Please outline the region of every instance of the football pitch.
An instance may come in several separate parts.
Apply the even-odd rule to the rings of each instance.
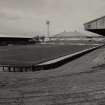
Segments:
[[[67,45],[56,44],[39,44],[37,45],[30,45],[14,46],[1,46],[0,49],[0,64],[3,65],[34,65],[32,64],[36,65],[36,64],[44,62],[50,60],[61,57],[66,55],[75,53],[79,51],[80,51],[93,47],[97,46],[95,45],[72,45],[66,44]]]

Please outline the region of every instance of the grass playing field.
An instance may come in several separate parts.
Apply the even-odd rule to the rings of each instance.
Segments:
[[[69,54],[72,54],[76,52],[90,48],[96,45],[73,45],[65,44],[67,45],[57,44],[40,44],[38,45],[33,45],[17,46],[6,46],[0,47],[0,64],[3,65],[13,64],[14,66],[14,64],[17,65],[27,65],[36,64],[46,61],[56,58]]]

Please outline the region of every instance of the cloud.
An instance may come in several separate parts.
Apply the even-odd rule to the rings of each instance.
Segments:
[[[82,27],[82,25],[83,23],[100,16],[101,15],[105,13],[105,4],[104,0],[0,0],[0,31],[14,32],[18,33],[19,32],[31,32],[40,31],[45,32],[46,30],[46,26],[45,21],[50,19],[51,23],[50,29],[52,33],[57,32],[59,32],[65,30],[78,29],[78,27]]]
[[[19,19],[23,17],[23,13],[20,12],[15,10],[6,9],[2,9],[1,11],[0,9],[0,19],[5,20],[14,20]]]

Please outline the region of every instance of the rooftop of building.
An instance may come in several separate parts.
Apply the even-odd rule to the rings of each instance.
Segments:
[[[100,16],[102,17],[99,17],[95,19],[89,21],[84,24],[84,25],[89,23],[94,22],[103,18],[105,18],[105,16]]]

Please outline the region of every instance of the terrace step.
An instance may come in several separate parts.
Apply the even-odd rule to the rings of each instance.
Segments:
[[[83,55],[95,50],[103,46],[104,45],[100,45],[87,49],[80,51],[79,51],[75,53],[64,56],[51,60],[44,62],[43,62],[39,64],[34,67],[35,68],[39,70],[40,69],[45,69],[43,70],[47,69],[51,69],[56,68],[60,66],[64,65],[64,64],[69,62],[82,56]]]
[[[69,63],[69,62],[74,60],[90,52],[99,48],[103,46],[102,44],[100,45],[99,45],[89,48],[86,49],[81,51],[77,51],[76,53],[68,54],[64,56],[50,60],[44,61],[37,64],[34,62],[29,63],[29,65],[25,64],[26,65],[23,65],[24,63],[21,65],[18,64],[18,66],[16,62],[16,64],[12,64],[13,63],[9,62],[10,64],[6,65],[2,64],[4,65],[1,65],[1,69],[6,72],[6,71],[13,72],[24,72],[33,71],[46,70],[53,69],[61,66],[67,63]]]

